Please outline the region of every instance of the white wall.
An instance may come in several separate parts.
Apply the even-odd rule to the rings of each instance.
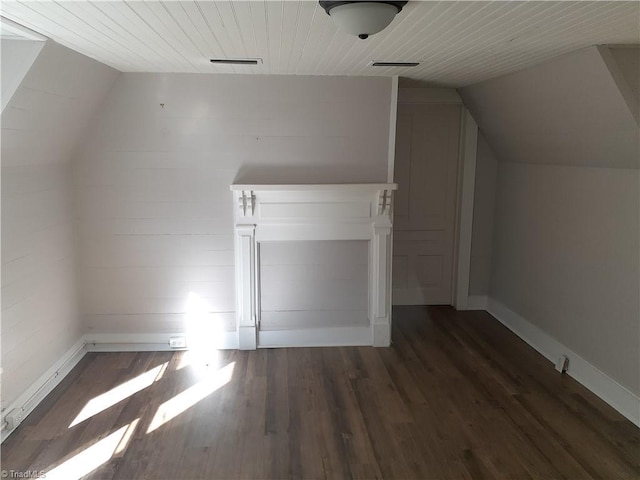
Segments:
[[[78,202],[81,252],[81,291],[85,326],[88,332],[125,333],[175,332],[184,330],[186,300],[192,292],[208,303],[210,310],[231,329],[234,323],[234,287],[232,201],[230,183],[309,183],[386,182],[391,90],[391,78],[253,76],[178,74],[122,74],[92,126],[74,168],[74,183]]]
[[[2,111],[7,105],[45,44],[43,41],[31,40],[21,40],[3,39],[0,42],[0,56],[2,64],[2,71],[0,77],[1,90],[0,95]]]
[[[462,89],[460,95],[473,114],[498,160],[490,288],[489,295],[637,395],[640,391],[640,296],[639,219],[640,215],[638,126],[598,50],[594,47],[523,71]]]
[[[320,325],[326,327],[369,326],[368,289],[369,267],[369,241],[327,241],[265,242],[260,244],[261,316],[261,329],[266,330],[310,328]]]
[[[636,125],[640,125],[640,45],[630,46],[611,48],[604,46],[597,47],[600,53],[618,87],[620,94],[623,98],[631,114],[635,117]]]
[[[587,166],[601,166],[613,168],[638,168],[640,161],[638,149],[638,127],[597,47],[590,47],[528,69],[461,89],[463,99],[499,160],[524,163]]]
[[[638,170],[575,167],[551,165],[545,166],[504,162],[500,164],[496,197],[496,229],[494,235],[493,264],[491,282],[491,295],[608,374],[636,394],[640,391],[640,340],[639,227],[640,207]]]
[[[609,48],[609,50],[616,62],[618,67],[621,71],[622,75],[636,99],[636,102],[640,100],[640,46],[636,45],[635,46],[629,45]]]
[[[119,72],[49,41],[43,49],[2,114],[2,369],[2,407],[9,405],[72,346],[82,336],[77,298],[76,266],[74,254],[76,249],[70,176],[70,156],[87,123]]]

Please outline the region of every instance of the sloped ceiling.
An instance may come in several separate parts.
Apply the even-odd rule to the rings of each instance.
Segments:
[[[423,1],[412,0],[386,30],[364,41],[340,32],[315,0],[211,1],[30,2],[4,0],[1,5],[2,15],[64,45],[121,71],[132,72],[178,72],[325,75],[400,75],[442,86],[459,87],[522,69],[540,62],[590,45],[640,43],[640,2],[536,1],[485,2]],[[212,57],[258,57],[264,62],[257,66],[214,66],[208,61]],[[421,65],[412,69],[370,67],[372,61],[420,61]]]
[[[483,132],[499,160],[511,162],[617,168],[640,168],[640,152],[638,123],[603,56],[609,53],[607,47],[590,47],[522,71],[460,89],[461,96]]]
[[[15,166],[61,164],[68,162],[86,127],[95,113],[98,106],[120,74],[115,70],[70,50],[51,41],[47,41],[2,113],[1,147],[2,168]],[[3,70],[8,68],[3,57]]]

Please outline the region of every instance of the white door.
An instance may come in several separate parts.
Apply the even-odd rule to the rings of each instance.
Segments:
[[[456,104],[399,104],[398,108],[394,181],[400,186],[394,197],[393,287],[393,303],[397,305],[420,305],[451,304],[455,218],[461,106]]]

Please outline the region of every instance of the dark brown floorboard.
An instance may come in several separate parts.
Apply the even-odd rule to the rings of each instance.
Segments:
[[[347,347],[217,352],[207,369],[188,364],[185,352],[130,353],[90,353],[2,445],[2,469],[18,472],[70,468],[76,463],[81,470],[71,469],[64,479],[85,468],[87,479],[455,479],[640,479],[640,430],[571,378],[557,373],[552,365],[485,312],[457,312],[447,307],[395,307],[392,348]],[[70,428],[79,412],[102,394],[128,390],[119,386],[165,364],[164,374],[143,389],[129,389],[117,403],[96,408],[92,416]],[[234,369],[227,384],[221,373]]]

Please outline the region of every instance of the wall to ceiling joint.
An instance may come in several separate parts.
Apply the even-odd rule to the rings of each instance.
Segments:
[[[43,41],[20,39],[7,39],[3,38],[0,43],[2,63],[2,75],[0,76],[1,88],[0,98],[2,112],[13,96],[45,44]]]

